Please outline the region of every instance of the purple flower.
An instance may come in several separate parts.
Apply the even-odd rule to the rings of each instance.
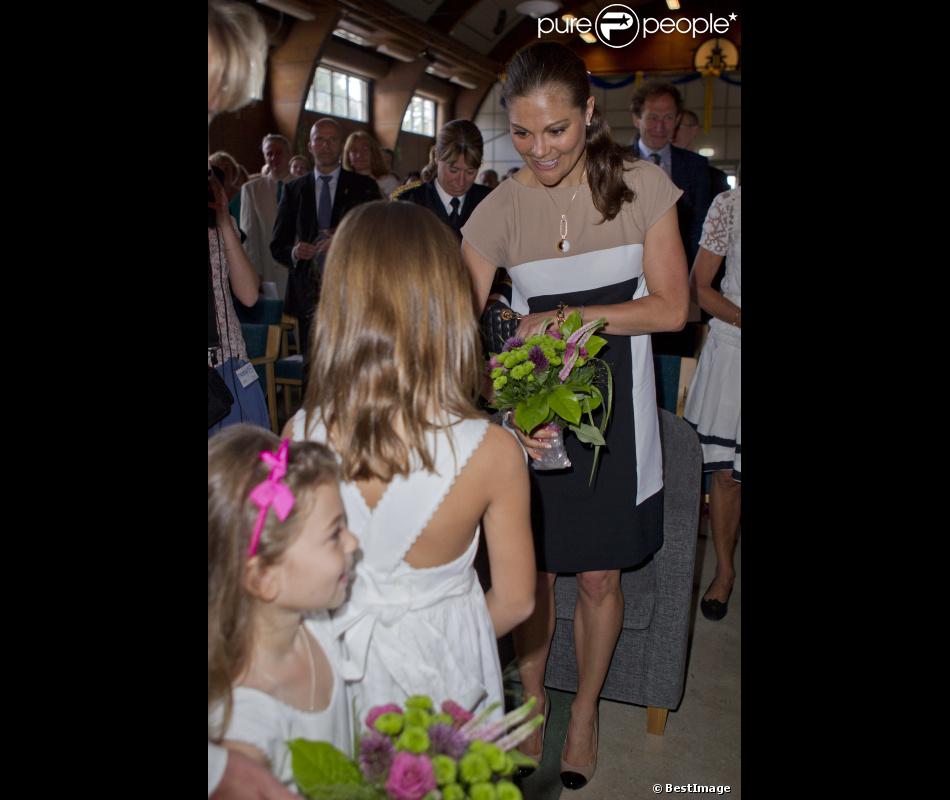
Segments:
[[[582,346],[579,351],[579,357],[585,359],[589,358],[588,357],[588,352],[586,348]]]
[[[540,372],[544,370],[548,367],[549,363],[543,352],[539,346],[536,345],[531,347],[528,354],[529,359],[535,364],[535,372]]]
[[[444,700],[441,706],[441,711],[451,716],[456,727],[460,727],[473,718],[474,714],[461,706],[453,700]]]
[[[461,733],[455,727],[439,723],[429,727],[430,746],[432,753],[446,755],[457,760],[465,753],[469,743],[468,737]]]
[[[552,327],[547,330],[546,334],[551,337],[559,340],[563,338],[561,332],[557,329],[552,326]]]
[[[494,356],[492,356],[489,361],[489,366],[492,370],[499,367],[502,366],[501,362]]]
[[[386,776],[393,761],[395,748],[390,737],[376,731],[372,731],[368,734],[364,735],[360,742],[359,763],[364,776],[368,782],[375,783],[383,780]]]
[[[406,752],[400,752],[394,760],[390,774],[386,784],[386,789],[390,796],[396,800],[421,800],[428,792],[435,790],[437,786],[430,759],[425,755],[416,755]]]
[[[504,344],[502,352],[506,352],[516,348],[520,347],[524,344],[524,340],[520,337],[515,336],[507,339]]]

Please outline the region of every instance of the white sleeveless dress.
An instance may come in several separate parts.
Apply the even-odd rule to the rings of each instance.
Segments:
[[[340,489],[350,528],[361,543],[349,600],[333,614],[335,631],[343,636],[344,672],[350,698],[355,698],[357,716],[362,724],[370,707],[390,703],[400,704],[411,694],[427,694],[438,707],[447,698],[475,712],[496,701],[503,704],[502,678],[495,635],[483,592],[473,566],[480,533],[479,527],[465,553],[454,561],[434,568],[414,569],[403,559],[427,524],[486,433],[489,423],[485,418],[456,421],[449,429],[429,434],[436,465],[435,474],[416,467],[408,476],[395,476],[372,511],[353,482],[341,482]],[[303,409],[293,418],[294,439],[328,443],[325,427],[318,421],[305,433]]]

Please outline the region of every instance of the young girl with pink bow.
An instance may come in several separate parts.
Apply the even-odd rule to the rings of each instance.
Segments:
[[[328,449],[316,443],[279,441],[273,434],[257,426],[237,425],[218,433],[208,442],[209,648],[209,738],[268,765],[281,782],[291,786],[292,773],[287,741],[296,738],[327,741],[346,752],[352,747],[351,722],[327,611],[345,601],[357,541],[348,528],[340,495],[337,463]]]

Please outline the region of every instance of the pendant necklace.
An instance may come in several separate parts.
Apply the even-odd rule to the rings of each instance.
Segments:
[[[586,167],[582,172],[581,179],[571,198],[564,212],[560,212],[554,199],[547,187],[542,184],[541,185],[553,203],[560,216],[559,227],[559,234],[560,238],[555,246],[558,251],[565,254],[571,249],[571,243],[568,238],[568,223],[567,216],[578,193],[586,178]]]

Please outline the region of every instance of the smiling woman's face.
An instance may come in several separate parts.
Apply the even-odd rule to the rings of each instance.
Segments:
[[[513,145],[538,182],[546,186],[556,186],[570,174],[569,184],[579,182],[581,169],[577,169],[586,148],[586,126],[593,112],[594,100],[591,96],[583,109],[570,103],[567,91],[553,87],[513,99],[509,105],[509,121]]]

